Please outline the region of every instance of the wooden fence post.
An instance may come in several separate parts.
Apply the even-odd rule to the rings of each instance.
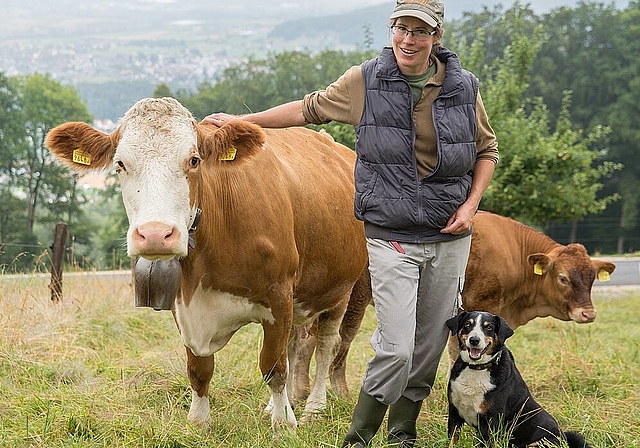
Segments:
[[[54,241],[51,247],[53,252],[52,255],[51,282],[49,287],[51,290],[51,300],[57,302],[62,300],[62,276],[64,260],[65,246],[67,235],[67,223],[62,222],[57,224],[55,230]]]

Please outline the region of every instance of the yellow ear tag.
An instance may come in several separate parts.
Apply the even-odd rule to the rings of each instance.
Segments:
[[[598,273],[598,280],[602,282],[605,282],[610,281],[610,273],[604,270],[600,270]]]
[[[534,268],[534,274],[539,275],[543,275],[543,270],[541,265],[539,264],[541,263],[535,263]]]
[[[84,165],[90,165],[91,163],[91,157],[90,153],[86,152],[81,148],[83,147],[79,147],[73,151],[73,155],[72,158],[73,162]]]
[[[222,154],[219,159],[219,160],[223,161],[227,161],[234,160],[236,156],[237,152],[237,150],[234,146],[230,146],[225,154]]]

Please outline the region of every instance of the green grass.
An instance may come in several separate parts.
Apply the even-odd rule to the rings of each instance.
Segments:
[[[363,370],[371,354],[368,339],[374,325],[374,314],[369,312],[349,357],[350,397],[330,396],[326,413],[294,432],[285,430],[273,435],[269,417],[261,411],[269,400],[269,390],[262,382],[257,363],[262,334],[259,325],[245,326],[216,357],[216,367],[211,384],[212,425],[208,428],[192,426],[186,420],[191,394],[185,370],[185,353],[170,313],[135,307],[130,277],[65,277],[62,304],[51,304],[47,278],[12,279],[0,276],[0,447],[147,447],[152,448],[207,447],[338,447],[347,429]],[[536,399],[556,417],[564,429],[581,431],[593,447],[640,447],[640,328],[637,311],[640,307],[640,290],[598,289],[593,295],[600,314],[595,324],[581,325],[540,318],[519,329],[509,342],[519,367]],[[446,433],[445,358],[432,395],[426,400],[418,422],[419,436],[417,447],[449,447]],[[465,448],[476,446],[476,433],[466,426],[457,447]],[[374,439],[374,447],[385,446],[384,429]]]

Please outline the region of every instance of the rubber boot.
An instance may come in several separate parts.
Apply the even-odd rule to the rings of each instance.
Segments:
[[[384,418],[388,406],[380,402],[375,398],[367,394],[361,388],[357,404],[354,409],[351,426],[345,437],[342,447],[350,447],[363,448],[367,447],[370,441],[375,435],[379,428]]]
[[[401,395],[400,399],[389,407],[388,426],[388,444],[395,447],[408,448],[413,447],[417,436],[416,423],[422,404],[422,400],[415,402]]]

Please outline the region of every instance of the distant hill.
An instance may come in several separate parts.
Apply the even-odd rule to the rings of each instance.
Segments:
[[[355,9],[351,11],[317,17],[299,18],[282,22],[274,27],[272,31],[268,34],[268,38],[293,43],[297,49],[319,47],[337,49],[363,45],[365,38],[364,27],[368,28],[371,34],[374,49],[382,48],[390,43],[387,26],[387,21],[396,3],[393,1],[373,6]],[[490,8],[501,6],[507,9],[514,3],[504,2],[497,0],[487,0],[472,3],[466,0],[445,0],[445,27],[447,20],[461,19],[465,12],[480,12],[484,6]],[[537,0],[529,5],[538,15],[563,6],[573,7],[579,2],[576,0]],[[628,0],[619,0],[612,3],[619,8],[625,8],[628,4]]]
[[[151,95],[157,83],[166,83],[173,89],[195,90],[203,81],[214,81],[224,68],[247,56],[264,57],[270,52],[297,50],[301,51],[365,49],[365,26],[371,34],[373,48],[378,49],[389,43],[387,20],[395,4],[395,0],[235,0],[231,2],[219,2],[208,0],[134,0],[127,2],[114,2],[101,0],[11,0],[3,3],[0,19],[0,71],[9,76],[39,72],[48,73],[63,83],[75,86],[95,117],[116,120],[139,98]],[[446,0],[446,21],[462,18],[464,11],[479,12],[485,4],[489,9],[499,4],[500,0],[483,0],[476,2],[465,0]],[[539,14],[560,6],[576,6],[580,0],[535,0],[532,7]],[[615,1],[617,8],[625,8],[628,0]],[[513,0],[508,0],[506,8],[513,4]]]

